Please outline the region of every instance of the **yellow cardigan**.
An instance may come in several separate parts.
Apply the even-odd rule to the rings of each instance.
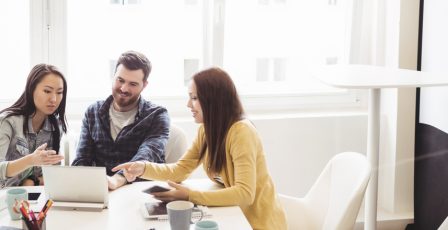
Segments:
[[[189,200],[197,204],[212,206],[222,206],[239,205],[251,225],[253,229],[276,229],[280,230],[287,229],[285,214],[277,197],[273,182],[268,172],[266,164],[264,151],[259,137],[254,126],[247,120],[242,120],[233,124],[229,130],[226,140],[226,166],[219,175],[224,183],[225,188],[219,190],[207,191],[199,191],[191,190],[189,194]],[[190,148],[177,163],[169,164],[146,163],[145,171],[141,178],[156,180],[169,180],[180,182],[186,179],[202,162],[198,162],[201,147],[205,141],[204,128],[202,125],[199,129],[197,137]],[[204,169],[207,173],[209,178],[214,180],[215,175],[210,175],[206,167],[207,164],[203,164]],[[203,160],[208,161],[207,154]]]

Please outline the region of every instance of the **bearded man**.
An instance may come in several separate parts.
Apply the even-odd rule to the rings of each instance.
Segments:
[[[148,84],[147,80],[151,69],[151,63],[145,55],[135,51],[129,51],[120,55],[116,65],[112,87],[112,94],[105,100],[98,101],[87,108],[82,124],[80,138],[76,153],[76,157],[71,164],[75,166],[100,166],[106,168],[109,190],[115,190],[128,182],[121,171],[115,173],[110,170],[121,163],[140,161],[149,161],[157,163],[165,163],[164,153],[169,134],[170,120],[166,109],[142,98],[141,93]]]

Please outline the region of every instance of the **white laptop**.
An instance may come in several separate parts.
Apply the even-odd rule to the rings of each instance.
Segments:
[[[54,201],[53,206],[58,207],[80,210],[88,210],[99,211],[108,207],[108,185],[105,167],[70,166],[55,166],[42,166],[44,181],[44,186],[46,197]]]

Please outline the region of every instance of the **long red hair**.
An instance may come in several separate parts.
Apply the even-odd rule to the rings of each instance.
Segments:
[[[228,131],[234,123],[242,119],[244,115],[244,111],[235,86],[231,78],[226,72],[219,68],[212,68],[201,71],[193,76],[193,80],[195,84],[199,101],[202,109],[203,117],[203,122],[205,130],[205,144],[201,147],[200,160],[204,157],[207,151],[209,157],[208,168],[213,172],[218,173],[222,170],[226,163],[226,139]]]

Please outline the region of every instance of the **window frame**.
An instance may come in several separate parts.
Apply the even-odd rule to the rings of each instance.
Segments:
[[[284,93],[280,91],[273,93],[239,93],[248,114],[298,113],[318,111],[365,111],[367,92],[363,90],[355,90],[336,89],[326,91],[309,93],[299,92],[290,92]],[[33,37],[31,47],[31,64],[46,62],[56,65],[65,73],[67,68],[67,55],[66,0],[30,0],[31,26],[31,36]],[[223,60],[223,41],[225,20],[222,16],[225,8],[225,0],[203,0],[203,17],[205,18],[203,38],[203,62],[198,67],[202,69],[211,66],[222,66]],[[189,116],[188,110],[185,106],[187,97],[179,95],[168,96],[151,96],[151,100],[168,108],[171,116]],[[87,97],[68,99],[67,116],[72,117],[80,117],[84,112],[84,108],[90,103],[103,98],[91,98]],[[5,102],[10,100],[2,100]]]

